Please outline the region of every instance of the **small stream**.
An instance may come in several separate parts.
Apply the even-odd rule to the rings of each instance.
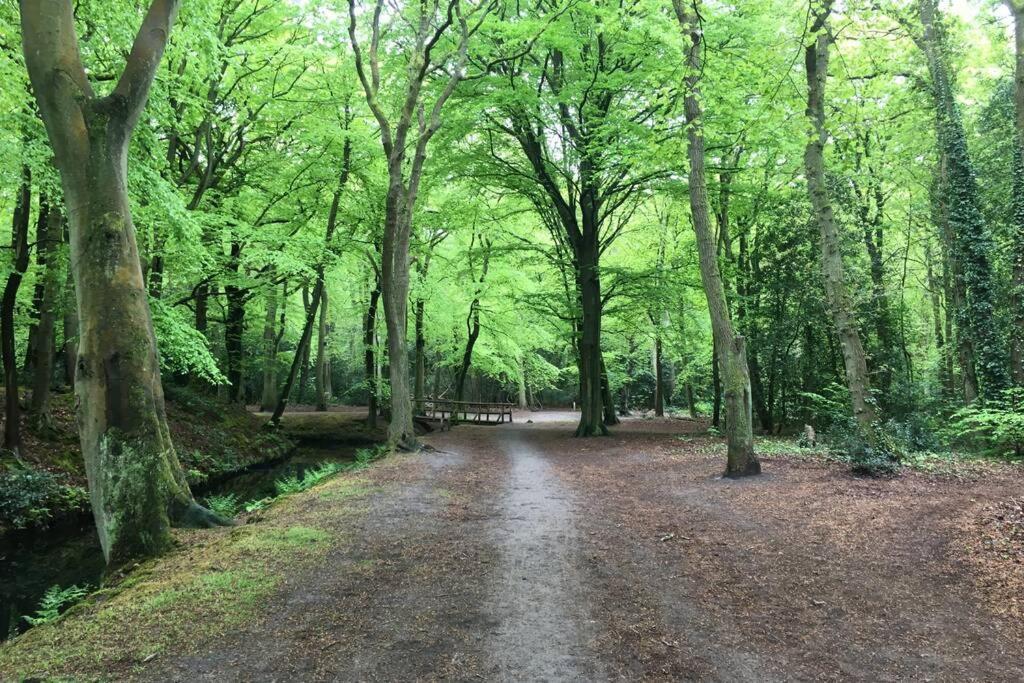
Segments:
[[[0,642],[23,631],[29,626],[22,617],[35,612],[44,593],[55,584],[63,588],[75,585],[96,588],[102,582],[104,559],[90,514],[44,531],[30,530],[14,533],[0,539]],[[302,477],[306,471],[327,463],[344,463],[353,461],[357,447],[332,445],[321,442],[311,442],[300,446],[285,458],[256,465],[207,485],[192,487],[196,498],[200,500],[208,496],[233,494],[242,503],[276,495],[275,481],[288,476]]]

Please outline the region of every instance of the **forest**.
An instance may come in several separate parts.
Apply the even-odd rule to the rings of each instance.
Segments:
[[[320,680],[907,679],[1021,680],[1024,604],[1024,0],[23,0],[0,4],[0,222],[11,230],[1,242],[0,642],[0,679],[191,679],[203,675]],[[823,633],[820,640],[764,641],[758,613],[773,611],[781,634]],[[426,618],[429,636],[407,630]]]

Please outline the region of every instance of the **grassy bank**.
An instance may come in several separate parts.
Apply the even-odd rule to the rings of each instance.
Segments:
[[[338,474],[310,490],[278,498],[268,509],[242,517],[240,526],[212,530],[176,532],[177,548],[169,554],[137,567],[79,604],[52,623],[41,625],[0,646],[0,680],[17,680],[26,678],[92,680],[122,679],[133,675],[166,651],[188,652],[200,644],[262,619],[271,596],[303,569],[323,558],[331,547],[345,543],[345,534],[366,512],[361,499],[372,490],[358,472]]]

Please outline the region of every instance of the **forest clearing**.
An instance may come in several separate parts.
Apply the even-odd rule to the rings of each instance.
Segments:
[[[22,0],[0,4],[0,223],[11,227],[0,254],[0,680],[980,680],[1024,680],[1024,0]]]

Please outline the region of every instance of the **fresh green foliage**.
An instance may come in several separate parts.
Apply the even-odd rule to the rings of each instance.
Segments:
[[[196,377],[212,384],[222,384],[227,381],[210,352],[206,338],[193,327],[183,316],[181,309],[168,307],[162,300],[155,299],[150,301],[154,328],[156,332],[160,350],[161,368],[166,372]]]
[[[961,446],[970,447],[980,447],[984,452],[995,456],[1018,458],[1024,457],[1024,390],[1020,389],[1006,390],[994,400],[984,403],[978,403],[961,409],[954,413],[944,431],[953,442]]]
[[[73,585],[66,588],[54,585],[43,595],[35,615],[22,617],[32,626],[37,626],[55,621],[65,609],[82,600],[90,591],[90,587]]]

